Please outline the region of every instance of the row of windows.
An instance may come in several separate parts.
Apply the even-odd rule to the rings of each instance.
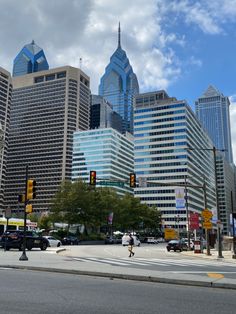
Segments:
[[[45,81],[49,81],[62,78],[66,77],[66,71],[64,71],[62,72],[50,74],[43,76],[35,77],[34,79],[34,83],[40,83]]]
[[[161,106],[156,105],[158,106],[156,106],[151,108],[139,109],[134,110],[134,114],[149,112],[156,111],[164,110],[169,109],[176,108],[185,107],[185,104],[183,103],[179,103],[181,104],[173,104]]]

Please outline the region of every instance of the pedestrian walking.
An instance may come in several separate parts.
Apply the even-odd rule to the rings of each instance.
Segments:
[[[128,250],[130,253],[129,257],[134,256],[135,253],[133,252],[134,240],[131,234],[129,234],[130,239],[129,240]]]

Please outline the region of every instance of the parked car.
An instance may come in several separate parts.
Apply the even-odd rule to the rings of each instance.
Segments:
[[[10,250],[12,248],[16,248],[20,250],[20,251],[23,250],[23,244],[24,232],[19,230],[13,230],[5,232],[4,233],[0,239],[0,246],[4,247],[7,249],[5,250]],[[26,231],[26,247],[29,251],[33,248],[39,248],[42,250],[46,250],[49,245],[49,243],[47,239],[38,234],[33,231]]]
[[[169,241],[166,247],[168,252],[172,250],[175,252],[177,251],[181,252],[183,250],[188,250],[188,245],[184,242],[186,241],[178,240],[173,240]]]
[[[77,237],[73,236],[66,236],[68,237],[64,237],[62,240],[62,244],[65,245],[78,245],[80,241]]]
[[[52,236],[44,236],[44,238],[46,238],[48,240],[50,248],[51,247],[60,247],[62,243],[61,242],[61,241]]]
[[[116,244],[121,243],[121,239],[119,239],[115,237],[111,236],[108,236],[106,237],[104,242],[106,243],[104,244]]]
[[[122,238],[122,245],[125,246],[127,245],[128,247],[129,243],[130,238],[128,234],[125,234]],[[134,246],[140,246],[141,243],[139,239],[136,235],[132,235],[132,236],[134,240]]]
[[[190,249],[193,250],[194,250],[194,242],[191,238],[190,240]],[[182,239],[185,243],[188,247],[188,240],[189,239],[185,238],[183,239]]]
[[[150,244],[158,244],[159,243],[157,239],[158,238],[152,237],[146,237],[144,240],[145,243]]]

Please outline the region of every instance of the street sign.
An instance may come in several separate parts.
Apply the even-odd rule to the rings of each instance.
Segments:
[[[189,226],[191,230],[198,229],[199,229],[199,214],[197,213],[190,213],[189,218]]]
[[[212,223],[209,221],[205,221],[207,222],[203,222],[203,228],[208,229],[212,229]]]
[[[124,182],[114,181],[99,181],[95,184],[99,185],[108,186],[115,186],[124,187]]]
[[[202,211],[202,214],[201,214],[205,221],[206,220],[207,221],[211,219],[213,215],[212,212],[206,209]]]

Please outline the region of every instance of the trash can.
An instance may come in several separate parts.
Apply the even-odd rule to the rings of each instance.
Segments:
[[[199,240],[195,240],[194,243],[194,253],[201,253],[201,241]]]

